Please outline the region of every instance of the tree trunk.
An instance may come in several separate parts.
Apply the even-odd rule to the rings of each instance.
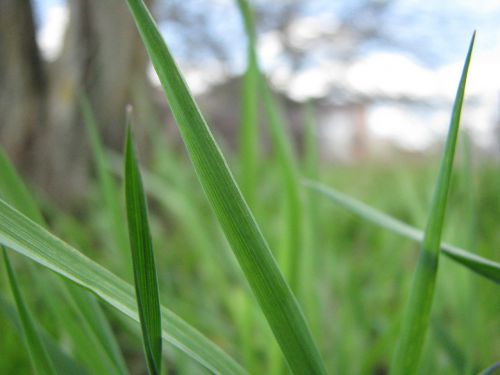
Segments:
[[[134,91],[149,92],[139,87],[146,84],[146,69],[147,59],[134,24],[124,1],[80,0],[70,0],[70,21],[61,56],[53,65],[50,70],[49,120],[47,128],[48,134],[42,145],[40,152],[48,151],[46,168],[41,177],[44,185],[52,195],[63,201],[70,201],[85,193],[88,173],[88,149],[85,131],[79,105],[79,96],[83,93],[88,96],[92,105],[106,145],[116,149],[121,149],[123,143],[125,106],[129,103],[134,103]]]
[[[30,0],[1,0],[0,5],[0,114],[1,118],[0,127],[0,142],[16,166],[30,177],[34,169],[32,164],[36,157],[33,153],[33,147],[37,131],[45,126],[46,114],[46,99],[47,89],[46,78],[35,37],[35,28],[32,9]]]
[[[67,206],[79,201],[87,190],[89,170],[89,149],[79,104],[79,95],[85,93],[90,100],[106,146],[121,150],[124,131],[124,112],[126,104],[130,103],[140,108],[148,92],[146,74],[147,58],[131,16],[124,1],[96,0],[67,0],[70,11],[70,20],[61,54],[55,62],[47,64],[45,71],[36,44],[32,7],[29,0],[0,0],[0,7],[0,113],[2,117],[0,128],[1,142],[17,166],[32,177],[37,185],[60,205]],[[138,101],[135,95],[136,91],[142,93]]]

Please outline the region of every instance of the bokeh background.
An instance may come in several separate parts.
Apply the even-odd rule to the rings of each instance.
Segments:
[[[451,108],[470,37],[475,29],[478,33],[468,81],[462,120],[462,138],[469,145],[460,144],[445,239],[494,259],[499,259],[500,232],[498,228],[500,181],[500,3],[495,0],[447,0],[437,1],[397,0],[255,0],[250,2],[256,17],[258,58],[280,105],[299,160],[304,153],[306,105],[313,110],[321,180],[418,227],[424,226],[442,144],[448,127]],[[89,98],[103,142],[113,162],[118,160],[123,145],[126,104],[135,108],[135,131],[142,162],[150,172],[164,178],[164,202],[157,196],[150,202],[154,234],[158,252],[162,299],[236,357],[241,357],[241,344],[237,326],[239,301],[249,294],[200,190],[188,161],[167,104],[124,1],[112,0],[0,0],[0,143],[37,198],[54,231],[112,268],[114,264],[105,249],[118,245],[106,237],[106,213],[101,200],[79,99],[83,93]],[[314,284],[315,316],[309,316],[330,370],[340,374],[385,374],[396,332],[391,324],[404,300],[416,254],[415,245],[364,223],[322,200],[317,222],[317,278]],[[237,177],[241,115],[242,78],[246,68],[246,36],[235,0],[147,0],[172,52]],[[500,300],[491,285],[446,262],[435,314],[436,334],[431,333],[422,373],[473,373],[499,357],[500,345],[498,334]],[[259,111],[260,165],[257,216],[273,248],[280,247],[284,219],[273,149],[263,109]],[[116,330],[132,373],[144,373],[140,343],[116,322]],[[266,345],[270,334],[258,317],[253,358],[259,373],[268,373],[271,360]],[[11,357],[1,354],[0,373],[29,373],[28,355],[12,351]],[[170,355],[172,373],[204,373],[175,350]],[[55,337],[71,342],[55,327],[35,293],[29,297]],[[5,320],[2,351],[20,341]],[[200,226],[194,239],[189,231]],[[472,303],[477,309],[466,309]]]
[[[301,137],[301,103],[311,99],[317,108],[318,134],[323,159],[342,163],[373,159],[389,163],[400,155],[420,157],[440,144],[446,131],[451,103],[469,38],[474,30],[479,30],[469,83],[463,127],[468,130],[479,153],[495,159],[499,153],[499,78],[497,72],[500,61],[499,5],[495,0],[425,2],[405,0],[372,0],[338,1],[310,0],[306,1],[254,1],[258,33],[258,51],[261,64],[277,92],[286,104],[291,129],[297,138]],[[88,153],[84,142],[77,97],[79,90],[88,92],[107,146],[121,148],[123,133],[123,107],[130,102],[138,109],[152,104],[163,121],[168,110],[125,5],[121,1],[3,0],[2,5],[2,50],[0,111],[2,115],[1,142],[18,166],[50,194],[65,203],[72,200],[87,180]],[[149,2],[177,61],[211,125],[229,145],[235,145],[238,129],[240,86],[246,62],[245,34],[234,1],[157,1]]]

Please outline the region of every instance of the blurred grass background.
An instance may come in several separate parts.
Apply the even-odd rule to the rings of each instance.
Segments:
[[[314,229],[314,249],[306,247],[302,250],[314,252],[312,287],[301,300],[330,371],[341,374],[362,373],[385,373],[396,340],[398,319],[408,288],[419,245],[366,223],[318,196]],[[188,162],[182,154],[176,160],[163,154],[169,147],[158,147],[159,156],[146,171],[162,181],[150,191],[151,223],[156,252],[162,300],[173,310],[238,359],[242,360],[240,321],[243,306],[252,308],[255,326],[252,332],[252,356],[256,373],[269,373],[269,345],[271,335],[255,303],[242,305],[244,299],[251,298],[226,242],[206,202]],[[499,353],[500,339],[496,333],[500,300],[494,284],[443,258],[441,264],[431,330],[427,343],[421,374],[435,372],[444,374],[473,373],[486,366]],[[389,167],[366,163],[344,167],[321,164],[319,170],[324,182],[417,227],[423,227],[437,164],[432,160],[415,163],[407,162]],[[464,169],[462,160],[455,173],[444,239],[495,260],[500,242],[497,223],[499,181],[497,166],[486,162],[474,170],[472,179]],[[111,250],[116,244],[110,235],[110,218],[98,186],[94,183],[77,218],[45,204],[45,211],[52,230],[62,238],[120,274],[124,270]],[[256,203],[256,214],[273,249],[280,249],[284,222],[280,183],[275,164],[261,167]],[[36,284],[23,272],[25,261],[16,256],[16,265],[30,305],[45,328],[70,352],[74,338],[66,336],[60,322],[55,319],[39,291],[45,285]],[[2,356],[0,362],[2,373],[29,373],[28,353],[22,349],[22,342],[6,312],[2,310]],[[109,308],[105,306],[132,374],[145,370],[137,334],[132,334]],[[182,354],[168,350],[170,367],[180,374],[205,373]],[[148,186],[157,181],[144,177]],[[7,286],[2,272],[2,290]],[[475,193],[470,197],[471,184]],[[68,308],[62,303],[58,308]]]

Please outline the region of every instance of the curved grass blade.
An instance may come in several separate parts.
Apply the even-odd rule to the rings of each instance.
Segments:
[[[399,338],[395,353],[392,361],[390,373],[394,375],[411,375],[417,372],[429,322],[430,313],[432,305],[436,277],[438,269],[440,244],[452,171],[455,149],[457,140],[466,81],[475,37],[474,32],[469,48],[452,112],[449,131],[441,164],[437,183],[434,192],[431,209],[425,232],[408,302],[406,306]]]
[[[139,323],[136,299],[133,287],[84,255],[27,218],[0,199],[0,243],[21,254],[64,277],[89,290],[122,313]],[[238,364],[219,348],[186,322],[169,310],[163,307],[161,309],[163,339],[181,350],[210,370],[218,374],[225,374],[229,375],[246,373]]]
[[[497,362],[479,373],[479,375],[493,375],[498,373],[497,369],[498,370],[500,370],[500,362]]]
[[[424,232],[405,223],[345,194],[317,182],[305,180],[304,184],[307,188],[311,189],[323,195],[333,202],[341,206],[356,215],[376,225],[380,226],[400,235],[414,240],[419,242],[423,242]],[[445,243],[441,243],[441,249],[442,253],[472,271],[496,283],[500,283],[500,263],[487,259],[455,246]]]
[[[160,374],[161,370],[162,343],[161,336],[161,321],[158,284],[152,243],[148,220],[147,205],[133,144],[131,129],[128,125],[125,150],[125,166],[124,170],[127,214],[130,244],[133,264],[135,288],[147,363],[150,374],[155,375]]]
[[[69,285],[62,280],[45,274],[41,274],[32,267],[28,267],[36,280],[47,284],[46,288],[42,288],[42,293],[48,304],[56,313],[57,319],[65,320],[64,328],[71,337],[81,336],[80,341],[75,341],[75,352],[84,352],[86,357],[90,357],[90,353],[100,360],[86,362],[91,365],[112,364],[106,372],[108,374],[127,374],[127,369],[119,347],[113,335],[111,328],[94,296],[79,288]],[[0,148],[0,197],[6,201],[38,224],[45,225],[45,221],[34,199],[2,150]],[[49,291],[52,287],[61,289],[63,293],[65,308],[61,309],[56,308],[62,303]],[[79,323],[72,323],[74,316],[66,306],[73,307],[80,319]],[[83,343],[90,340],[93,344],[88,347]],[[95,373],[99,373],[96,368],[91,368]],[[85,331],[84,337],[80,331]]]
[[[325,370],[321,357],[314,343],[304,317],[294,296],[285,281],[257,224],[236,183],[218,146],[214,139],[168,49],[149,11],[141,0],[128,0],[127,2],[152,62],[159,77],[191,159],[207,197],[235,254],[292,371],[297,374],[324,374]]]
[[[16,277],[8,256],[4,247],[1,246],[9,283],[13,294],[23,331],[25,340],[30,356],[33,368],[35,373],[41,375],[55,375],[56,373],[54,367],[43,342],[36,328],[35,323],[24,301],[24,299],[18,286]]]

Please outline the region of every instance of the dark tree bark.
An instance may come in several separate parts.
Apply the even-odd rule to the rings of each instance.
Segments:
[[[46,77],[36,42],[34,19],[30,0],[1,0],[0,5],[0,113],[1,117],[0,128],[0,142],[15,164],[28,176],[33,169],[33,144],[35,140],[37,131],[45,125],[46,111],[45,100],[47,92],[47,86]]]

